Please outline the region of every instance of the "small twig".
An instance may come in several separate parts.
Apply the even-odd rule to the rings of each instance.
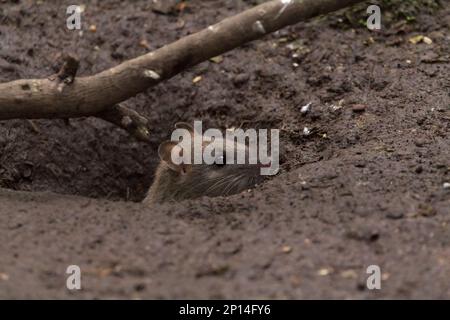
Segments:
[[[122,128],[141,141],[148,142],[150,141],[150,132],[148,126],[148,120],[135,111],[125,107],[121,105],[115,105],[97,114],[94,116],[101,118]]]
[[[64,86],[72,84],[74,82],[79,66],[79,60],[72,56],[67,54],[62,56],[63,64],[58,73],[55,74],[49,77],[49,81],[56,81],[57,88],[58,92],[62,92],[64,90]]]

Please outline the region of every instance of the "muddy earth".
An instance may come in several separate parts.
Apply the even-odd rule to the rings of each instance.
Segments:
[[[450,7],[447,3],[435,13],[419,12],[414,23],[392,23],[376,33],[338,18],[321,17],[283,30],[197,66],[127,101],[125,105],[148,117],[152,131],[151,144],[139,143],[119,128],[95,118],[63,120],[13,120],[0,122],[0,267],[0,298],[304,298],[450,298]],[[160,47],[250,7],[254,1],[192,0],[182,12],[156,13],[150,1],[87,1],[82,16],[82,32],[66,29],[66,1],[0,1],[0,81],[47,77],[59,69],[58,60],[63,52],[76,54],[81,62],[79,75],[90,75]],[[139,204],[151,183],[158,160],[157,145],[169,137],[175,121],[203,120],[205,126],[224,129],[233,127],[281,129],[281,172],[250,191],[229,197],[200,199],[148,207]],[[82,273],[82,290],[69,291],[66,287],[68,265],[79,265]],[[366,268],[372,264],[381,267],[381,290],[368,290]],[[311,101],[311,109],[305,115],[300,108]],[[365,14],[354,19],[366,19]]]

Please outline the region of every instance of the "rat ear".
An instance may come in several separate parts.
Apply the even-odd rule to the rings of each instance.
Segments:
[[[194,129],[192,125],[188,123],[184,122],[178,122],[175,124],[175,128],[178,129],[184,129],[188,130],[191,134],[193,137],[194,131]]]
[[[165,162],[168,166],[171,169],[182,174],[186,174],[189,168],[187,164],[177,164],[173,163],[171,154],[173,149],[173,148],[178,147],[178,143],[177,143],[173,141],[163,141],[159,146],[158,150],[158,154],[161,160]],[[183,151],[181,149],[181,155]]]

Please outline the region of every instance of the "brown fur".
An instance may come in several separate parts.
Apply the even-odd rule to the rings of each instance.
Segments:
[[[147,204],[159,203],[169,201],[178,201],[186,199],[192,199],[204,196],[210,196],[210,197],[231,195],[247,189],[251,187],[261,179],[259,165],[247,165],[227,164],[219,166],[214,164],[210,165],[204,164],[200,164],[176,165],[171,163],[170,156],[171,147],[176,143],[166,141],[161,144],[158,151],[161,161],[157,168],[154,178],[154,181],[144,201]],[[189,127],[188,123],[176,124],[176,127]]]

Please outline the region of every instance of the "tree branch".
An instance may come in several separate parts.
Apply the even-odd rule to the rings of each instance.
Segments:
[[[173,76],[190,67],[289,25],[361,2],[363,0],[272,0],[224,20],[197,33],[190,35],[150,53],[125,62],[115,67],[91,76],[75,78],[76,69],[73,62],[67,65],[65,70],[70,72],[63,75],[65,85],[60,86],[60,82],[49,79],[24,79],[0,84],[0,120],[20,118],[24,119],[47,118],[64,118],[98,116],[118,125],[141,137],[148,137],[142,130],[147,127],[143,117],[117,104]],[[127,117],[136,123],[131,126],[128,120],[122,121]]]

